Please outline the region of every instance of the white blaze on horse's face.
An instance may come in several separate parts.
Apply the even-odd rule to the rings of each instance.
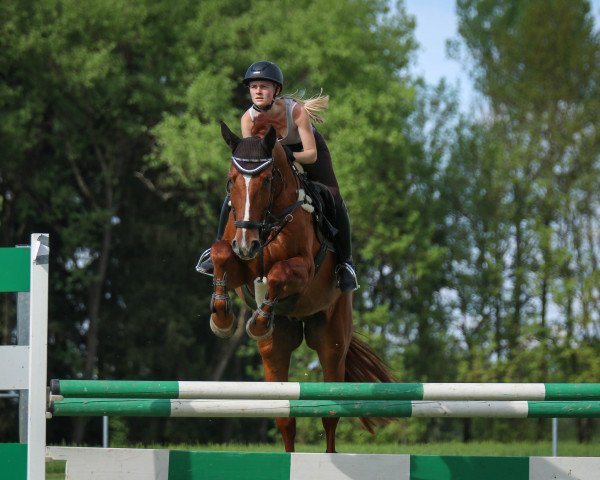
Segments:
[[[244,180],[245,184],[245,204],[243,220],[246,221],[250,221],[250,208],[251,204],[250,195],[250,186],[252,178],[250,175],[243,175]],[[241,232],[240,250],[247,251],[249,246],[248,237],[248,229],[242,227]]]
[[[235,212],[235,222],[243,224],[237,226],[235,235],[231,242],[235,254],[243,260],[250,260],[255,258],[260,250],[260,234],[258,226],[264,219],[265,211],[268,207],[270,198],[270,184],[267,180],[271,176],[263,174],[251,175],[237,173],[233,178],[233,184],[231,192],[231,198],[232,206]]]

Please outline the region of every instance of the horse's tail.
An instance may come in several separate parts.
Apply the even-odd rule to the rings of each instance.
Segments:
[[[383,360],[364,342],[353,335],[346,357],[345,378],[345,382],[363,382],[374,383],[379,382],[388,383],[397,381]],[[370,433],[374,433],[374,427],[378,424],[388,424],[393,419],[385,418],[361,418],[361,422]]]

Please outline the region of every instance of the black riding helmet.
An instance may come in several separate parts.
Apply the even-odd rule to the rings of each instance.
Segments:
[[[258,61],[249,66],[243,80],[244,85],[248,86],[251,81],[256,80],[268,80],[273,82],[279,86],[281,91],[283,87],[283,74],[279,66],[272,62],[268,61]]]

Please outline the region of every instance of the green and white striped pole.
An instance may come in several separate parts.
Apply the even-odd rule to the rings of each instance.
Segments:
[[[208,400],[176,399],[144,399],[66,398],[51,403],[50,412],[55,416],[136,416],[159,417],[260,417],[264,418],[285,417],[384,417],[467,418],[485,417],[492,418],[531,418],[550,417],[573,418],[600,418],[600,401],[404,401],[360,400],[348,401],[336,400],[234,400],[212,399]]]
[[[51,385],[52,394],[64,397],[186,399],[202,398],[215,399],[228,399],[331,400],[528,400],[600,400],[600,383],[569,384],[565,383],[326,383],[270,382],[202,382],[180,381],[131,381],[91,380],[52,380]]]

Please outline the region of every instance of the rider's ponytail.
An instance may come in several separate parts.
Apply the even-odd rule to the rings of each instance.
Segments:
[[[324,123],[324,118],[319,114],[328,108],[329,95],[322,95],[322,90],[318,95],[305,99],[300,95],[285,95],[290,98],[304,106],[307,111],[312,122],[319,123]]]

